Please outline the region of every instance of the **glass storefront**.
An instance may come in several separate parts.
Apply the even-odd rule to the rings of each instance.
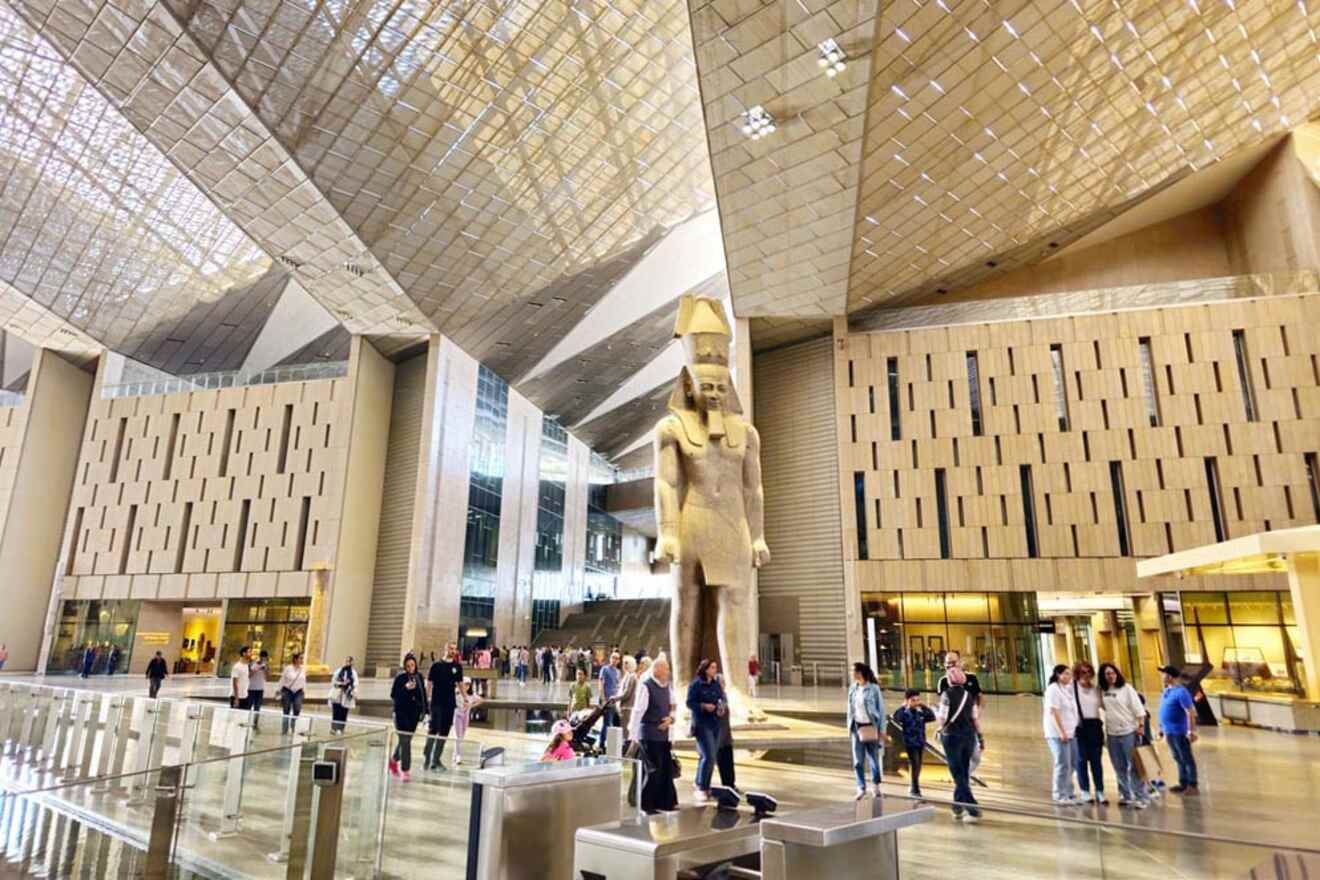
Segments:
[[[943,673],[943,653],[955,649],[961,652],[968,670],[976,674],[986,692],[1042,692],[1036,596],[1032,593],[864,593],[863,598],[863,634],[869,658],[874,650],[877,677],[885,688],[933,690]]]
[[[249,646],[254,657],[264,650],[269,652],[272,673],[276,675],[294,654],[305,651],[311,602],[310,598],[230,599],[226,612],[217,667],[217,676],[227,678],[242,646]]]
[[[1296,648],[1298,634],[1289,593],[1272,591],[1248,592],[1183,592],[1178,595],[1183,655],[1187,664],[1207,663],[1214,667],[1202,682],[1203,690],[1275,693],[1302,695],[1302,659]],[[1166,614],[1174,613],[1170,607],[1172,597],[1165,596]]]
[[[62,603],[54,641],[47,665],[47,673],[77,673],[81,671],[83,656],[86,647],[93,644],[97,648],[91,674],[107,674],[114,647],[119,649],[118,661],[114,672],[125,673],[129,667],[141,602],[137,600],[75,600]]]

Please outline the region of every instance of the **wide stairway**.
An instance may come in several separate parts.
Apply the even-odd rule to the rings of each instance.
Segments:
[[[581,648],[618,645],[631,654],[640,649],[653,656],[667,647],[669,639],[668,631],[671,601],[666,599],[645,599],[641,600],[608,600],[589,603],[582,612],[569,616],[559,628],[542,630],[535,639],[535,646],[555,645]]]

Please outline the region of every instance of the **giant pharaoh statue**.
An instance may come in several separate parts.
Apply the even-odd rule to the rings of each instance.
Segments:
[[[701,657],[719,658],[733,715],[742,719],[755,712],[744,687],[747,663],[757,646],[757,613],[752,570],[768,562],[771,554],[764,540],[759,434],[744,418],[728,367],[732,335],[720,301],[689,295],[681,300],[674,334],[683,341],[687,362],[680,372],[668,403],[669,413],[657,424],[654,435],[656,508],[658,523],[657,560],[671,562],[674,582],[670,640],[675,681],[686,684]]]

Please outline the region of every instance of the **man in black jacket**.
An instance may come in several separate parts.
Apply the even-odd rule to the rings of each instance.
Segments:
[[[146,676],[149,682],[149,698],[156,699],[163,681],[167,676],[166,662],[163,657],[161,651],[157,651],[154,657],[149,663],[146,670]]]

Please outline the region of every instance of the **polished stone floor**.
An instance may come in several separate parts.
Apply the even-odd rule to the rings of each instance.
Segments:
[[[988,697],[985,719],[988,752],[978,773],[987,785],[976,793],[987,809],[984,823],[971,827],[955,824],[944,810],[936,822],[902,834],[904,876],[936,878],[973,870],[982,877],[1055,877],[1158,876],[1197,878],[1242,876],[1269,856],[1271,847],[1320,848],[1315,792],[1320,786],[1320,739],[1238,727],[1207,729],[1197,748],[1203,791],[1197,799],[1168,796],[1160,806],[1141,812],[1099,807],[1056,808],[1048,802],[1049,756],[1040,734],[1040,700],[1029,696]],[[414,783],[391,782],[383,821],[385,837],[382,868],[387,877],[463,876],[471,764],[439,774],[420,773],[421,743],[416,744]],[[739,787],[770,791],[780,799],[782,812],[852,797],[853,784],[847,749],[835,735],[815,748],[738,751]],[[253,780],[269,779],[270,784],[245,784],[245,834],[222,843],[226,847],[241,847],[254,869],[244,876],[275,877],[277,865],[260,865],[264,853],[278,848],[283,811],[282,769],[273,757],[266,768],[249,769]],[[761,705],[793,727],[802,716],[816,729],[840,729],[844,694],[839,688],[763,688]],[[526,733],[525,718],[510,710],[490,726],[476,724],[464,752],[474,756],[482,746],[504,745],[514,755],[536,755],[544,743],[544,735]],[[495,706],[554,707],[563,705],[565,687],[503,683]],[[222,696],[226,683],[207,678],[179,678],[168,681],[162,696],[181,698]],[[143,681],[124,677],[83,680],[56,677],[29,680],[47,684],[142,692]],[[928,767],[924,789],[936,804],[951,795],[942,767]],[[198,832],[213,824],[218,808],[199,795],[194,806]],[[695,755],[682,751],[686,779],[680,782],[680,797],[690,801]],[[366,703],[384,698],[385,682],[366,681],[361,691]],[[901,803],[907,780],[887,779],[888,796]],[[188,838],[201,854],[216,845],[200,832]],[[308,711],[324,708],[314,684]],[[218,794],[220,784],[205,787]]]

